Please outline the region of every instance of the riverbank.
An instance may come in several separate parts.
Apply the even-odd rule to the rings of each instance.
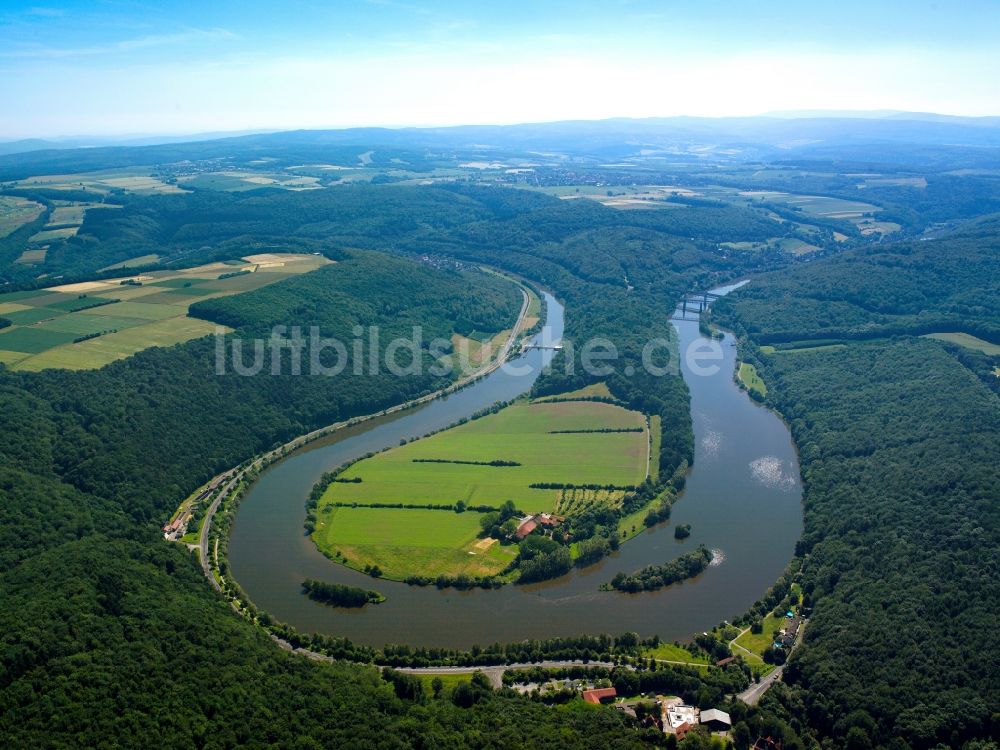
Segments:
[[[388,643],[447,648],[600,632],[618,633],[626,630],[682,641],[748,607],[782,575],[801,530],[801,509],[794,450],[787,430],[776,416],[751,401],[733,382],[735,352],[731,337],[718,343],[720,357],[715,375],[695,375],[682,357],[683,375],[690,388],[695,437],[695,469],[685,476],[684,501],[673,506],[673,522],[692,525],[692,537],[675,541],[670,527],[662,524],[647,528],[640,517],[630,518],[627,530],[633,539],[596,564],[544,583],[485,590],[458,591],[379,580],[377,587],[388,599],[377,608],[331,613],[298,593],[304,577],[361,587],[372,587],[371,577],[327,560],[303,532],[304,500],[324,473],[352,460],[444,428],[495,403],[509,401],[531,388],[534,375],[514,377],[502,370],[453,395],[397,416],[354,427],[300,450],[260,473],[243,502],[228,543],[231,574],[255,606],[303,633],[317,633],[375,647]],[[600,585],[617,575],[666,562],[700,545],[723,552],[726,561],[684,584],[636,595],[597,591]],[[695,320],[677,323],[679,344],[684,351],[704,345]],[[533,349],[514,362],[512,369],[540,371],[552,354]],[[547,321],[558,339],[562,330],[562,307],[550,298]],[[751,466],[778,467],[778,483],[762,481]]]
[[[208,542],[213,520],[224,500],[235,500],[236,491],[252,472],[259,472],[280,458],[315,441],[351,427],[413,408],[459,390],[490,374],[506,362],[514,350],[515,343],[534,328],[535,320],[526,325],[534,291],[523,282],[504,275],[520,288],[522,301],[518,316],[502,348],[491,361],[470,374],[461,377],[455,382],[443,388],[373,414],[356,417],[329,425],[293,439],[274,449],[214,476],[204,487],[212,489],[211,501],[199,523],[197,547],[203,570],[218,591],[220,583],[210,571]],[[204,489],[200,489],[184,500],[172,516],[172,520],[191,516],[193,502],[203,495]],[[213,550],[214,566],[218,569],[217,544]],[[178,534],[177,541],[190,541]]]

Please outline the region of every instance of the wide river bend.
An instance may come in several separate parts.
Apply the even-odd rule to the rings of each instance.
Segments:
[[[304,532],[305,499],[322,474],[350,460],[443,427],[499,401],[510,400],[528,391],[553,351],[532,349],[510,363],[530,374],[517,376],[504,367],[462,390],[419,407],[357,425],[310,444],[268,468],[250,490],[238,510],[229,546],[229,561],[233,576],[257,606],[302,632],[320,632],[379,647],[388,643],[466,648],[472,645],[594,633],[637,632],[644,637],[657,633],[666,640],[685,639],[743,611],[781,576],[803,527],[798,462],[789,431],[776,415],[754,402],[734,384],[735,345],[727,334],[714,361],[689,362],[686,353],[712,344],[699,334],[697,320],[674,321],[680,344],[682,374],[690,389],[696,458],[682,497],[674,505],[671,522],[643,532],[598,564],[542,584],[460,592],[374,579],[327,560]],[[702,544],[718,551],[720,562],[693,580],[656,592],[631,595],[597,590],[617,573],[665,562]],[[386,603],[357,610],[334,609],[308,600],[299,588],[306,577],[376,589],[388,597]],[[550,341],[559,341],[563,332],[563,308],[555,298],[545,293]],[[681,543],[673,538],[673,525],[692,524],[692,535]],[[714,363],[713,375],[701,372]]]

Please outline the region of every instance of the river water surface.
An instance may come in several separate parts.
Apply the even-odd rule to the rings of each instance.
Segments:
[[[236,517],[229,546],[229,562],[234,577],[257,606],[301,631],[345,636],[356,642],[378,646],[388,643],[466,648],[472,645],[592,633],[636,631],[644,637],[658,634],[666,640],[685,639],[745,610],[780,576],[803,529],[798,461],[788,429],[777,416],[749,399],[734,383],[735,347],[729,334],[716,349],[719,359],[693,363],[684,353],[712,345],[699,332],[697,320],[674,322],[679,335],[682,374],[690,389],[696,458],[684,492],[674,506],[671,522],[643,532],[600,563],[542,584],[460,592],[374,579],[327,560],[304,532],[305,499],[322,474],[349,460],[441,428],[490,405],[526,393],[553,354],[548,350],[530,350],[509,364],[529,374],[516,375],[504,367],[463,390],[414,409],[352,427],[307,446],[267,469],[245,497]],[[702,543],[717,551],[717,562],[696,579],[658,591],[633,595],[597,590],[617,573],[669,561]],[[376,589],[387,597],[386,603],[357,610],[334,609],[309,600],[299,588],[306,577]],[[563,331],[563,306],[546,293],[549,341],[559,341]],[[691,536],[680,543],[673,538],[673,524],[692,524]],[[715,364],[714,374],[698,374]]]

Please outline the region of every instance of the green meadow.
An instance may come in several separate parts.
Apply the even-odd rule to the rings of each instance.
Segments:
[[[521,402],[493,414],[377,455],[353,465],[341,475],[346,479],[361,478],[359,483],[333,483],[323,496],[320,504],[340,502],[424,504],[457,503],[498,506],[509,499],[526,512],[557,511],[564,490],[529,488],[534,483],[636,485],[645,479],[648,445],[645,418],[639,413],[610,404],[578,401],[545,403]],[[519,466],[501,466],[420,462],[414,459],[488,462],[496,460],[516,462]],[[614,429],[637,428],[640,432],[576,432],[552,434],[556,431]]]
[[[479,538],[481,513],[472,511],[355,507],[351,504],[456,504],[499,506],[509,500],[526,513],[549,511],[570,515],[597,504],[617,506],[625,493],[621,490],[543,489],[529,487],[537,483],[621,485],[638,485],[645,479],[649,438],[644,415],[615,405],[588,401],[538,402],[519,401],[503,410],[359,461],[339,476],[360,482],[332,482],[318,502],[314,540],[325,555],[360,570],[376,565],[386,577],[455,575],[486,576],[501,573],[516,556],[517,547]],[[485,465],[497,460],[519,464],[506,466]],[[603,429],[631,431],[625,432],[594,432]]]
[[[399,580],[409,575],[436,576],[442,574],[453,576],[463,574],[473,577],[497,575],[512,562],[517,552],[516,546],[503,546],[491,539],[481,540],[476,537],[480,531],[480,513],[469,511],[461,513],[445,510],[335,507],[327,505],[320,514],[313,537],[327,555],[361,571],[377,565],[383,577]]]
[[[739,380],[748,390],[756,392],[763,397],[767,395],[767,387],[763,380],[759,377],[755,368],[752,364],[741,362],[739,366],[738,375]]]

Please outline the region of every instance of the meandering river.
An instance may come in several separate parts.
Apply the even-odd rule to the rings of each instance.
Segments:
[[[696,461],[669,523],[643,532],[601,563],[542,584],[460,592],[374,579],[327,560],[304,532],[305,499],[322,474],[349,460],[446,426],[496,402],[512,399],[528,391],[554,352],[532,349],[466,389],[408,411],[361,424],[304,447],[266,470],[244,499],[236,516],[229,547],[229,562],[234,577],[258,607],[303,632],[321,632],[376,646],[388,643],[455,647],[586,633],[634,631],[670,640],[687,638],[745,610],[778,578],[791,557],[802,528],[801,492],[797,459],[789,431],[777,416],[748,398],[734,383],[735,345],[729,335],[700,363],[685,354],[713,347],[699,332],[697,320],[673,322],[679,335],[682,374],[690,389]],[[631,595],[597,590],[617,573],[667,561],[703,543],[717,552],[717,562],[696,579],[656,592]],[[348,611],[317,604],[300,593],[301,582],[307,578],[377,589],[389,599],[383,604]],[[563,306],[546,293],[548,341],[557,342],[563,334]],[[692,524],[691,536],[680,543],[673,538],[673,524]]]

